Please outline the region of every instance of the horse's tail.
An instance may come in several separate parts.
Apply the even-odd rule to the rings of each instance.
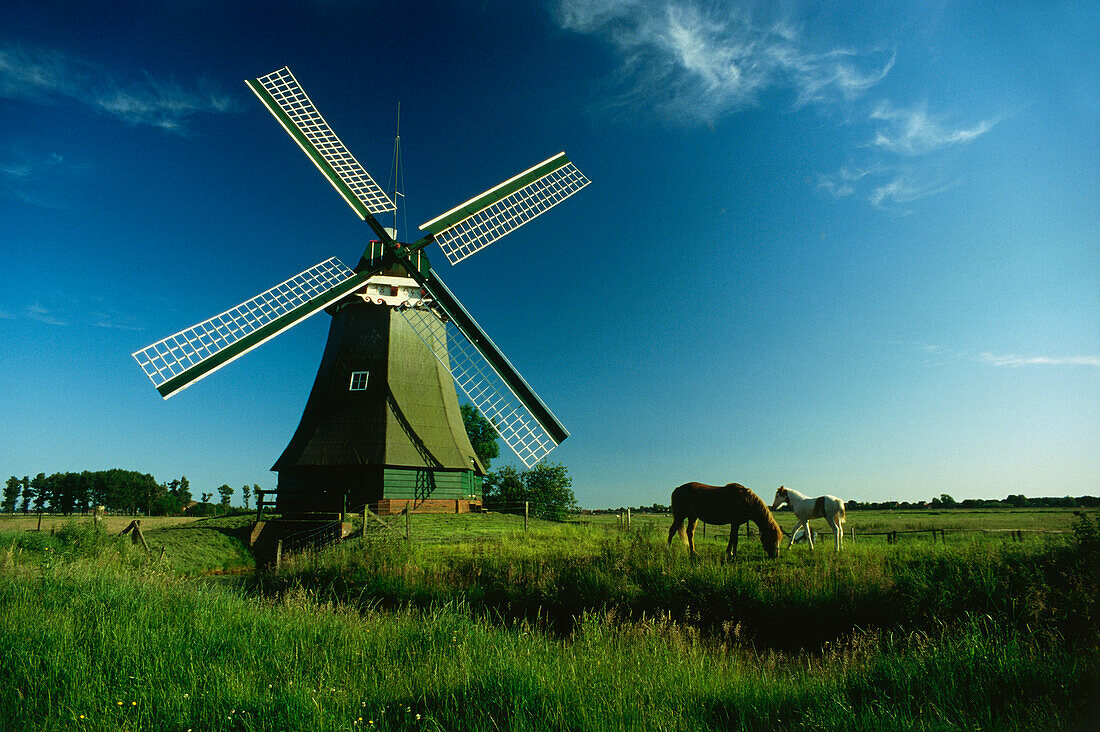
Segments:
[[[838,505],[838,509],[835,520],[839,523],[846,521],[846,512],[845,503],[843,500],[837,499]]]
[[[688,544],[684,523],[687,518],[684,506],[683,490],[687,486],[681,486],[673,490],[670,501],[670,507],[673,518],[673,524],[669,531],[668,542],[670,545],[674,534],[678,534],[682,542],[686,545]]]

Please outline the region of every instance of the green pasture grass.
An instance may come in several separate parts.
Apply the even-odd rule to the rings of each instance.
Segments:
[[[1098,530],[1093,522],[1072,539],[1057,535],[1020,544],[976,538],[966,543],[855,544],[840,554],[801,547],[768,561],[757,542],[743,542],[735,563],[718,564],[719,546],[702,546],[702,559],[692,564],[681,545],[668,549],[658,527],[622,532],[584,526],[530,525],[530,532],[500,531],[498,539],[442,544],[363,540],[289,558],[285,572],[261,576],[262,594],[210,587],[180,576],[164,563],[143,561],[126,540],[79,526],[58,533],[8,532],[10,561],[0,561],[0,729],[344,730],[351,729],[1021,729],[1085,727],[1096,716]],[[809,650],[790,649],[778,638],[811,627]],[[546,618],[563,608],[569,625],[558,628]]]
[[[111,556],[116,562],[132,565],[158,563],[164,569],[186,575],[249,571],[255,567],[255,561],[244,540],[244,533],[250,523],[246,517],[224,517],[179,523],[142,520],[143,534],[151,551],[145,553],[144,548],[133,545],[129,534],[123,537],[101,525],[97,527],[89,518],[81,519],[72,518],[52,525],[49,531],[18,530],[14,531],[0,529],[0,560],[10,564],[41,564],[66,559]]]
[[[985,613],[1015,627],[1061,627],[1080,635],[1096,623],[1095,578],[1081,586],[1076,578],[1083,562],[1070,534],[1036,535],[1021,544],[979,533],[944,542],[851,542],[839,555],[827,544],[814,550],[800,544],[771,561],[756,541],[742,538],[736,559],[720,564],[726,541],[699,542],[700,559],[693,562],[678,539],[666,547],[666,532],[655,527],[610,532],[588,526],[557,525],[499,536],[494,542],[435,544],[353,539],[335,547],[289,555],[280,571],[259,574],[253,586],[258,592],[277,595],[291,587],[305,587],[335,601],[361,607],[425,607],[462,602],[483,615],[508,622],[527,621],[566,636],[585,612],[612,612],[625,619],[666,618],[693,625],[709,636],[736,634],[745,641],[767,647],[816,649],[859,628],[926,629],[969,613]]]
[[[1070,531],[1076,512],[1083,512],[1095,518],[1100,515],[1100,509],[1042,508],[995,508],[991,509],[929,509],[848,511],[845,522],[846,540],[859,540],[862,534],[873,532],[943,529],[960,537],[970,533],[992,530],[998,532],[1009,530],[1038,531]],[[670,514],[633,513],[630,517],[631,528],[641,526],[667,531],[673,522]],[[589,526],[616,529],[620,527],[620,518],[614,514],[579,515],[575,520]],[[797,522],[792,511],[786,506],[772,514],[787,533],[793,531]],[[705,531],[707,538],[728,537],[728,527],[716,525],[704,528],[700,525],[697,529],[697,537]],[[816,533],[831,535],[831,531],[824,519],[814,519],[810,524]],[[873,540],[885,540],[880,537],[866,537]]]
[[[763,651],[703,636],[690,625],[658,617],[627,623],[610,611],[584,613],[569,638],[557,638],[523,622],[506,628],[481,618],[462,603],[387,612],[353,609],[297,585],[266,601],[147,570],[113,573],[81,561],[34,571],[0,570],[0,728],[7,730],[311,730],[416,729],[452,730],[607,729],[1003,729],[1070,728],[1088,715],[1087,694],[1098,670],[1096,649],[1071,648],[1048,633],[1023,634],[971,613],[922,632],[860,631],[814,654]]]

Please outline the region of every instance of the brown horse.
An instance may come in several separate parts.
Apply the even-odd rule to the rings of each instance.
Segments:
[[[674,522],[669,531],[668,543],[671,544],[674,535],[678,533],[684,538],[683,522],[687,519],[686,540],[694,559],[696,553],[693,539],[696,522],[700,519],[709,524],[731,524],[729,542],[723,559],[732,558],[736,550],[740,526],[751,520],[756,523],[764,550],[769,557],[776,558],[778,552],[782,530],[772,516],[767,506],[754,492],[735,482],[724,486],[713,486],[692,482],[677,487],[672,493],[671,502]]]

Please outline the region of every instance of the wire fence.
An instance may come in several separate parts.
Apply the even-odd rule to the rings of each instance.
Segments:
[[[477,519],[457,520],[454,512],[403,510],[396,514],[378,515],[368,509],[328,522],[317,522],[307,528],[283,537],[281,551],[296,551],[349,539],[364,538],[437,544],[492,543],[509,536],[528,535],[532,540],[566,526],[582,526],[597,532],[653,532],[662,538],[672,524],[672,515],[665,513],[627,509],[596,511],[566,510],[559,506],[536,502],[494,503],[477,511]],[[846,524],[844,541],[883,541],[890,545],[909,540],[929,540],[934,543],[947,543],[950,537],[984,534],[1004,537],[1014,542],[1023,542],[1028,535],[1050,535],[1073,533],[1068,529],[1006,528],[984,528],[961,526],[936,526],[874,530],[866,530]],[[695,541],[728,541],[730,525],[714,525],[699,521],[695,530]],[[755,538],[758,532],[753,522],[737,528],[748,538]],[[814,540],[831,539],[832,532],[812,530]],[[789,515],[780,514],[777,519],[790,519]]]

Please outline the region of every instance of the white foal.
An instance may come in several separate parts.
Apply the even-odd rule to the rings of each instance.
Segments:
[[[793,546],[794,535],[800,528],[804,529],[811,551],[813,548],[813,540],[808,525],[808,521],[815,518],[824,518],[834,532],[835,548],[838,553],[841,549],[845,516],[844,501],[834,496],[829,495],[812,498],[782,486],[778,490],[770,510],[775,511],[785,503],[789,503],[797,519],[798,523],[791,535],[788,550]]]

